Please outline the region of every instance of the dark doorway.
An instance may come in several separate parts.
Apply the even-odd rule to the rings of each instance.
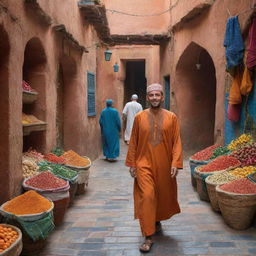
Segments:
[[[146,106],[146,88],[145,67],[145,60],[142,60],[138,61],[127,61],[126,64],[126,76],[125,80],[124,97],[124,105],[129,101],[130,101],[132,94],[137,94],[139,98],[138,102],[141,103],[142,107],[145,108]]]
[[[164,105],[165,109],[170,110],[170,76],[168,75],[169,76],[165,76],[164,79],[164,84],[165,98]]]
[[[193,42],[185,49],[185,50],[181,56],[177,65],[176,72],[176,79],[177,87],[175,92],[178,108],[179,117],[181,121],[181,127],[184,149],[185,151],[193,153],[214,143],[215,112],[216,94],[216,77],[214,64],[212,59],[207,50],[203,48],[199,45]]]

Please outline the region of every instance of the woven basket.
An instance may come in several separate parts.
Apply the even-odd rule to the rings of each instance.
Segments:
[[[75,197],[75,195],[77,191],[78,184],[77,182],[71,183],[70,181],[70,187],[69,191],[70,195],[69,207],[73,204]]]
[[[225,191],[221,189],[219,185],[216,188],[217,198],[220,209],[225,222],[228,225],[232,228],[239,230],[243,230],[249,228],[252,224],[253,220],[256,210],[256,194],[238,194]]]
[[[212,183],[208,181],[208,177],[210,177],[209,175],[205,180],[208,194],[212,209],[217,212],[221,211],[220,210],[218,203],[216,192],[216,184]]]
[[[20,230],[20,229],[15,226],[7,224],[0,224],[8,227],[9,227],[13,229],[18,233],[18,237],[16,241],[8,248],[2,252],[1,251],[0,256],[19,256],[22,250],[22,234]]]
[[[199,166],[204,165],[208,163],[208,161],[202,161],[192,160],[190,157],[189,162],[191,174],[191,183],[194,188],[196,188],[196,183],[195,172],[195,168],[197,168]]]
[[[86,186],[87,187],[85,183],[81,183],[83,184],[78,184],[77,188],[76,195],[80,195],[85,194],[86,190]]]
[[[53,211],[54,219],[54,223],[57,227],[58,226],[63,222],[66,211],[69,205],[70,198],[68,197],[63,199],[55,201],[54,202],[54,207]]]

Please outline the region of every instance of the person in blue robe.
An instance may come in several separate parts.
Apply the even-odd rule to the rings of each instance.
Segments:
[[[112,107],[113,103],[113,100],[109,99],[107,100],[106,101],[106,108],[102,110],[100,117],[99,123],[100,123],[102,137],[103,153],[107,160],[112,161],[116,160],[116,159],[119,155],[120,151],[120,147],[119,136],[121,129],[121,122],[118,111],[114,108]]]

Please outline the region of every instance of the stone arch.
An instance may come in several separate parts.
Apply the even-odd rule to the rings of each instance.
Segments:
[[[42,121],[46,121],[46,94],[47,80],[46,72],[47,60],[46,55],[43,44],[39,38],[33,37],[27,42],[24,53],[23,74],[23,79],[30,84],[30,86],[38,92],[38,97],[36,101],[32,104],[27,105],[23,104],[23,112],[28,114],[32,114]],[[23,150],[27,150],[30,146],[38,150],[44,152],[46,145],[46,131],[39,131],[37,132],[31,132],[29,136],[24,136],[23,145]]]
[[[77,101],[79,93],[81,93],[79,90],[77,75],[77,65],[75,60],[71,57],[66,55],[62,55],[59,61],[58,75],[57,84],[57,92],[56,125],[57,131],[56,138],[56,142],[57,146],[62,147],[69,149],[77,143],[76,139],[78,135],[76,128],[79,128],[75,125],[76,121],[75,120],[79,121],[79,114],[78,107],[79,103]]]
[[[10,46],[9,37],[7,33],[4,28],[0,25],[0,74],[0,123],[1,123],[0,128],[0,146],[1,144],[0,151],[0,184],[1,190],[0,205],[9,198],[9,178],[10,180],[9,166],[9,108],[9,64]]]
[[[216,98],[216,80],[215,67],[212,59],[206,49],[195,43],[191,42],[180,57],[176,67],[176,96],[179,115],[181,122],[181,129],[184,147],[184,150],[190,152],[194,152],[210,145],[214,143],[215,110]]]

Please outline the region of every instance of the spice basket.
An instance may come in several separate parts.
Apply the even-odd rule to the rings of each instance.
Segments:
[[[89,161],[89,164],[85,166],[79,167],[77,166],[67,165],[68,164],[64,165],[76,171],[84,170],[88,170],[91,166],[92,163],[91,162],[90,158],[86,156],[84,156],[82,157]]]
[[[17,215],[11,213],[4,210],[4,206],[8,203],[10,202],[8,201],[3,204],[2,204],[0,208],[0,212],[3,216],[8,218],[9,219],[16,219],[18,218],[24,221],[33,221],[38,220],[42,218],[47,215],[47,214],[53,210],[54,206],[53,202],[51,202],[51,208],[50,206],[49,210],[39,213],[35,214],[31,214]]]
[[[0,252],[0,256],[19,256],[22,250],[23,245],[22,244],[22,234],[20,230],[20,229],[15,226],[7,224],[0,224],[8,227],[9,227],[13,229],[18,233],[18,237],[16,241],[8,248],[2,252]]]
[[[75,195],[77,191],[78,185],[77,181],[73,182],[74,183],[70,182],[70,187],[69,192],[70,196],[69,207],[73,204],[75,197]]]
[[[210,177],[214,177],[212,176],[208,176],[205,180],[206,185],[208,194],[210,200],[211,206],[214,211],[219,212],[220,210],[217,197],[216,190],[216,186],[218,185],[222,185],[230,181],[220,182],[212,182]],[[239,178],[232,175],[225,171],[221,173],[229,176],[233,178],[231,179],[237,179]]]
[[[54,201],[54,211],[53,209],[54,223],[57,227],[58,226],[63,222],[66,211],[69,205],[70,197],[67,197],[62,199]]]
[[[220,188],[220,184],[216,188],[217,198],[220,209],[224,220],[226,224],[235,229],[239,230],[243,230],[249,228],[252,224],[253,220],[256,210],[256,194],[238,194],[225,191]]]
[[[195,172],[195,168],[199,166],[207,164],[210,161],[200,161],[194,160],[190,158],[189,157],[189,162],[191,174],[191,182],[192,186],[196,188],[196,183]]]

